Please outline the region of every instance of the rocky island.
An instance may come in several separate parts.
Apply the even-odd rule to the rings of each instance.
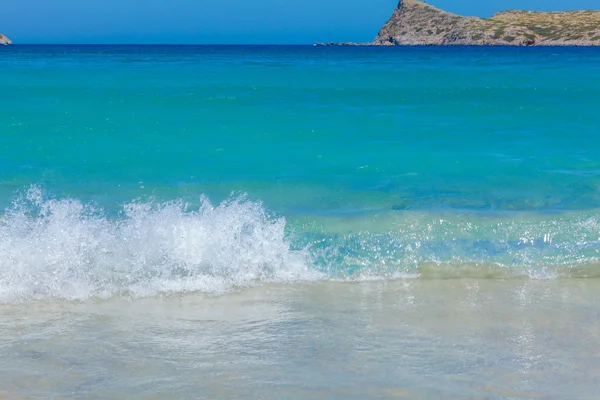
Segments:
[[[450,13],[418,0],[400,0],[398,5],[389,21],[385,24],[371,45],[495,45],[520,46],[600,46],[600,11],[538,12],[511,10],[498,13],[489,18],[468,17]]]
[[[12,42],[8,37],[3,34],[0,34],[0,45],[8,45],[12,44]]]

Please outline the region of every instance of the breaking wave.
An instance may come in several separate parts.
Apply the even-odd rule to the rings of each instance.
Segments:
[[[319,278],[319,273],[309,268],[306,251],[290,251],[290,243],[285,234],[285,219],[268,216],[261,204],[240,198],[228,200],[217,206],[202,197],[200,209],[191,210],[185,202],[148,203],[134,202],[124,205],[118,218],[108,218],[101,210],[72,199],[46,199],[39,188],[32,188],[23,196],[19,197],[0,219],[0,299],[51,298],[85,299],[92,297],[108,297],[118,294],[129,294],[137,297],[165,293],[199,291],[219,293],[256,282],[293,281]]]
[[[315,217],[309,222],[291,221],[269,214],[260,202],[251,201],[244,196],[233,197],[215,206],[204,196],[197,207],[183,201],[151,202],[134,201],[122,206],[118,215],[109,215],[101,208],[73,199],[50,199],[37,187],[33,187],[15,200],[0,217],[0,302],[12,302],[33,299],[59,299],[80,300],[118,296],[141,297],[192,292],[223,293],[261,283],[325,280],[354,280],[416,278],[504,278],[525,277],[543,279],[566,277],[600,277],[600,225],[597,213],[567,215],[484,218],[458,214],[447,218],[425,213],[393,212],[377,217],[328,219]]]

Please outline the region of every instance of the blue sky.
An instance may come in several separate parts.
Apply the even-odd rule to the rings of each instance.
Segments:
[[[259,43],[310,43],[318,41],[368,41],[373,39],[379,28],[389,17],[398,0],[302,0],[298,1],[280,0],[3,0],[0,12],[0,30],[18,43]],[[600,0],[429,0],[429,3],[452,12],[471,15],[488,16],[498,11],[515,8],[545,11],[573,9],[600,9]]]

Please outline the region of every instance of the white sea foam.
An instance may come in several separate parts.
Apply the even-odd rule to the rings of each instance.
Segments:
[[[136,296],[146,296],[164,293],[198,291],[218,293],[260,282],[281,282],[316,279],[321,275],[309,267],[306,251],[293,251],[285,233],[285,219],[268,216],[260,203],[248,201],[243,198],[229,200],[217,206],[212,205],[207,198],[202,198],[200,209],[190,211],[184,202],[150,203],[133,202],[124,206],[119,218],[107,218],[103,211],[73,199],[46,199],[39,188],[33,187],[23,196],[19,197],[0,219],[0,301],[46,298],[84,299],[122,294]]]

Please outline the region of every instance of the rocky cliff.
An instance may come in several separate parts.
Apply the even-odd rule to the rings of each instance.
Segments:
[[[0,45],[8,45],[12,44],[12,41],[6,36],[2,34],[0,34]]]
[[[502,45],[523,46],[527,45],[552,46],[600,46],[600,11],[540,12],[519,11],[513,10],[499,13],[490,18],[467,17],[449,13],[419,0],[400,0],[398,6],[390,19],[381,30],[372,44],[379,45]]]

